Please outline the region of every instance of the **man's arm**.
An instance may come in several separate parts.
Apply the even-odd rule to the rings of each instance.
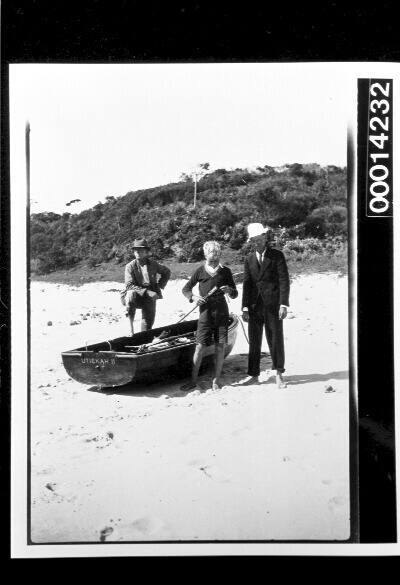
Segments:
[[[182,292],[184,295],[189,301],[189,302],[193,302],[193,295],[192,290],[194,287],[198,282],[198,270],[196,270],[182,289]]]
[[[125,272],[124,279],[126,288],[133,284],[133,276],[130,263],[125,266]]]
[[[226,292],[233,300],[234,299],[238,296],[238,292],[233,277],[232,273],[230,269],[226,267],[227,268],[226,279],[226,283],[227,284],[220,288],[222,288],[223,292]],[[223,288],[227,287],[226,291]]]
[[[252,287],[250,270],[248,260],[246,257],[244,264],[244,275],[243,282],[242,305],[242,309],[248,309],[249,305],[250,297],[251,285]]]
[[[278,275],[280,296],[279,297],[279,304],[289,308],[289,302],[290,282],[289,275],[285,258],[283,254],[284,253],[280,253],[277,260],[277,269]]]
[[[170,278],[171,274],[171,272],[169,268],[157,262],[157,272],[161,277],[158,282],[158,286],[162,289],[164,289]]]

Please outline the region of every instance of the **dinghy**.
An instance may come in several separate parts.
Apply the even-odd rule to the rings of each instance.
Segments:
[[[69,376],[80,383],[105,387],[121,386],[132,383],[137,384],[161,381],[171,376],[184,377],[190,373],[195,346],[195,335],[197,327],[197,320],[191,320],[177,323],[128,336],[105,341],[71,350],[61,353],[64,366]],[[228,340],[225,351],[225,357],[231,352],[236,340],[239,321],[237,315],[231,314],[228,329]],[[203,366],[207,367],[213,359],[215,347],[211,344],[206,350],[203,360]]]

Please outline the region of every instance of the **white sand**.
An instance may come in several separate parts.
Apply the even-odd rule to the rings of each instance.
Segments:
[[[246,376],[247,344],[240,328],[234,351],[226,361],[224,371],[225,387],[216,393],[209,390],[210,374],[202,377],[203,392],[180,393],[181,381],[132,389],[101,392],[71,380],[63,368],[60,352],[91,342],[118,337],[129,332],[117,291],[122,285],[108,282],[93,283],[77,287],[36,282],[32,284],[32,535],[33,542],[208,540],[343,540],[349,537],[348,384],[347,279],[334,274],[316,274],[296,279],[292,284],[290,315],[285,322],[288,389],[277,391],[273,380],[249,387],[238,384]],[[157,313],[156,326],[172,323],[191,308],[180,292],[182,281],[169,282]],[[231,302],[231,310],[238,312],[241,298]],[[263,358],[262,367],[269,368],[269,358]],[[79,325],[69,325],[72,320],[81,321]],[[91,313],[84,321],[80,314]],[[328,384],[334,391],[324,392]]]

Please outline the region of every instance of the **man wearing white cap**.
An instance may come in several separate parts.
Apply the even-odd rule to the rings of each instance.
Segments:
[[[285,358],[284,351],[283,320],[286,316],[289,299],[290,281],[286,261],[282,252],[269,246],[269,228],[264,226],[260,223],[252,223],[247,226],[249,240],[256,250],[245,258],[244,273],[242,307],[243,320],[249,323],[249,346],[248,375],[252,377],[248,382],[258,381],[260,369],[262,334],[264,328],[272,362],[272,369],[276,370],[276,380],[278,388],[286,387],[282,375],[285,370],[284,365]]]

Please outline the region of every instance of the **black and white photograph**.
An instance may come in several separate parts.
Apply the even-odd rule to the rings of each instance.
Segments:
[[[357,272],[355,164],[358,77],[374,78],[370,72],[360,75],[349,65],[315,63],[59,64],[11,64],[10,69],[10,171],[13,237],[22,243],[12,258],[15,330],[26,327],[26,352],[13,357],[13,421],[25,421],[24,434],[13,430],[14,534],[32,549],[49,546],[49,552],[95,544],[87,555],[135,554],[135,545],[194,544],[336,543],[346,545],[358,543],[358,476],[355,452],[357,429]],[[377,135],[371,144],[370,191],[374,215],[388,212],[388,178],[385,131],[389,85],[378,83],[371,89]],[[384,70],[374,77],[386,79]]]

